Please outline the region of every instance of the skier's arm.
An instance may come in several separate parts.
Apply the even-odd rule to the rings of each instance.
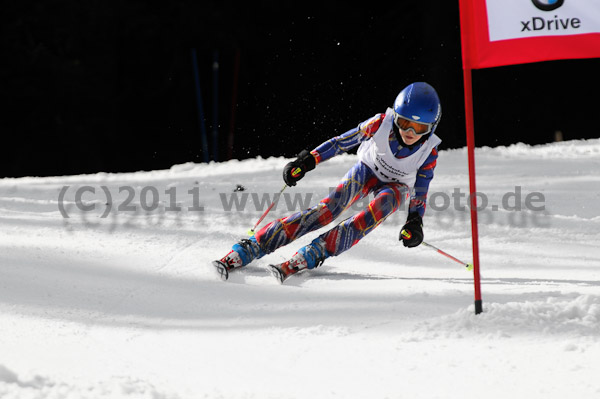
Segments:
[[[426,160],[417,172],[417,177],[415,183],[415,188],[410,200],[407,221],[401,230],[399,238],[405,247],[415,247],[421,244],[423,240],[422,219],[425,211],[428,188],[433,176],[434,169],[436,165],[438,155],[435,147]]]
[[[378,114],[373,117],[365,121],[354,128],[339,136],[333,138],[322,144],[312,151],[303,150],[294,161],[290,162],[284,167],[283,174],[283,179],[288,186],[295,186],[297,182],[303,178],[306,173],[314,169],[316,165],[343,152],[347,152],[364,141],[372,137],[378,129],[386,114]]]
[[[430,183],[433,178],[438,156],[437,148],[434,148],[426,160],[417,172],[417,176],[414,187],[415,187],[414,192],[411,196],[409,207],[409,213],[416,213],[421,217],[423,217],[425,212],[427,196]]]
[[[385,116],[385,114],[378,114],[373,117],[363,122],[356,127],[348,131],[325,142],[310,152],[315,158],[317,164],[327,160],[335,156],[349,151],[357,146],[364,141],[372,137],[379,127]]]

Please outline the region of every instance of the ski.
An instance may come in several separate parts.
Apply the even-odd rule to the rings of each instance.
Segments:
[[[236,267],[231,267],[225,262],[221,260],[215,260],[211,262],[211,264],[216,272],[217,276],[223,281],[227,281],[229,278],[232,272],[240,269],[244,269],[247,271],[240,274],[246,275],[250,274],[251,275],[257,272],[257,270],[259,275],[260,274],[264,273],[264,270],[258,270],[254,268],[250,267],[250,268],[240,266]]]
[[[291,276],[305,269],[301,269],[297,267],[290,267],[290,262],[288,261],[281,264],[276,265],[270,264],[268,267],[272,275],[282,284]]]
[[[212,261],[212,265],[217,273],[221,280],[226,281],[229,277],[229,271],[230,269],[228,268],[226,263],[219,260],[214,260],[216,261]]]
[[[275,277],[281,284],[291,276],[297,273],[302,270],[296,267],[289,267],[289,261],[281,264],[274,265],[272,264],[268,265],[268,269],[273,277]],[[223,281],[227,281],[231,272],[237,269],[240,269],[241,267],[234,268],[230,267],[224,262],[220,260],[215,260],[211,262],[211,263],[220,279]]]
[[[283,271],[276,265],[268,265],[269,270],[273,276],[274,277],[281,283],[282,285],[286,278],[286,277]]]

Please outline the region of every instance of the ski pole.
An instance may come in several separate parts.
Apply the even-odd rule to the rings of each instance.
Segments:
[[[473,264],[471,263],[466,263],[445,252],[438,248],[424,241],[423,240],[422,244],[436,251],[440,254],[445,256],[455,261],[456,262],[461,264],[465,266],[467,271],[472,271],[473,269]]]
[[[271,204],[256,223],[253,228],[246,233],[250,236],[254,235],[257,227],[262,221],[270,211],[272,209],[279,197],[277,197]],[[295,177],[301,172],[301,168],[297,168],[292,171],[292,176]],[[283,193],[288,186],[285,183],[279,193],[279,196]]]

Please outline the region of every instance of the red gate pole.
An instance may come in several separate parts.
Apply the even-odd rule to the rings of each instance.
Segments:
[[[475,296],[475,314],[482,313],[482,303],[480,277],[479,248],[478,237],[478,223],[476,187],[475,159],[474,152],[474,124],[472,94],[471,69],[467,67],[463,68],[464,84],[465,108],[467,139],[469,178],[470,193],[469,198],[471,214],[472,245],[473,255],[474,288]]]
[[[473,260],[475,308],[475,315],[482,312],[482,303],[480,277],[477,207],[475,161],[474,123],[472,89],[472,73],[470,55],[470,51],[474,48],[471,25],[473,18],[472,4],[470,0],[459,0],[460,16],[463,71],[465,110],[468,162],[470,191],[469,202],[471,214],[472,246],[473,256]]]

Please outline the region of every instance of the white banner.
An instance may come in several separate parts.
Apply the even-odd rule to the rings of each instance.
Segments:
[[[547,36],[561,36],[600,32],[600,0],[486,0],[490,41]]]

